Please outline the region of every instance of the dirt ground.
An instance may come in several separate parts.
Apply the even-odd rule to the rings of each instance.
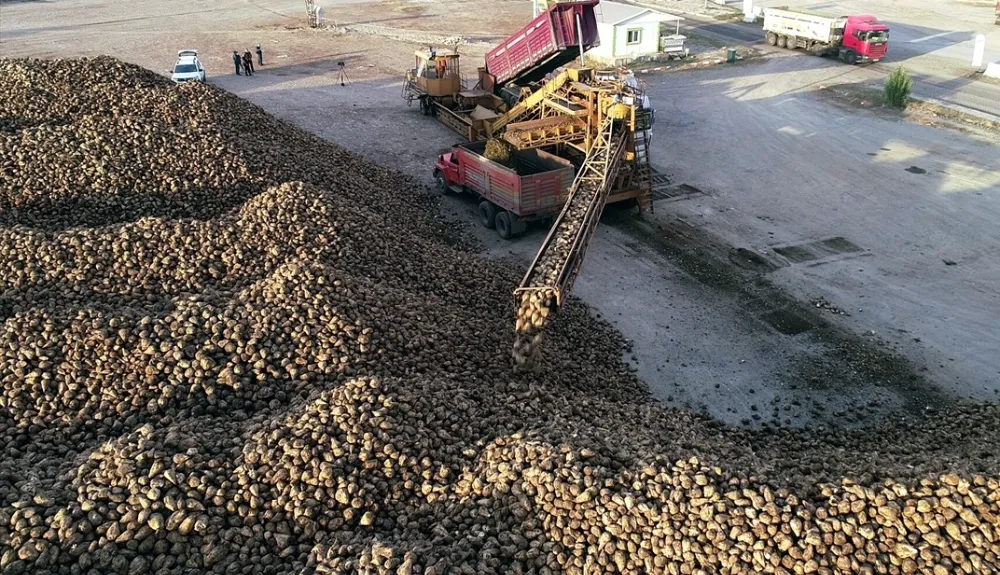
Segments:
[[[962,111],[919,100],[912,100],[904,110],[893,109],[884,103],[883,88],[877,84],[849,83],[824,86],[816,91],[817,96],[826,97],[834,104],[844,106],[848,109],[859,109],[868,110],[888,119],[898,119],[933,127],[956,130],[965,133],[989,143],[994,143],[1000,134],[1000,121],[966,113]]]
[[[655,215],[641,220],[611,209],[591,248],[574,293],[634,342],[632,360],[655,396],[670,404],[702,410],[730,424],[862,424],[894,409],[925,410],[957,397],[996,398],[1000,387],[1000,335],[996,330],[999,270],[995,255],[1000,247],[1000,157],[994,145],[972,137],[830,105],[810,92],[845,72],[822,59],[778,56],[732,66],[645,76],[657,115],[652,153],[659,174]],[[406,106],[400,96],[400,77],[422,44],[461,35],[464,72],[470,78],[488,46],[530,19],[530,4],[523,2],[347,2],[325,5],[328,30],[305,29],[302,3],[274,0],[200,2],[155,0],[142,4],[57,0],[2,4],[0,55],[49,57],[109,54],[166,73],[178,48],[198,48],[213,83],[327,139],[429,182],[433,158],[459,140],[453,132]],[[465,226],[491,256],[527,263],[545,232],[537,228],[516,242],[506,242],[474,223],[474,201],[450,196],[441,201],[454,225]],[[233,75],[229,53],[258,43],[265,50],[265,64],[253,78]]]

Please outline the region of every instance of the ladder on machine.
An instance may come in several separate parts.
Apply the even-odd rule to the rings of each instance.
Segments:
[[[638,81],[637,86],[633,88],[635,101],[640,105],[636,107],[635,116],[635,123],[633,127],[634,147],[634,159],[633,184],[641,190],[637,201],[640,214],[653,213],[653,176],[649,148],[651,141],[651,130],[654,118],[653,110],[642,105],[645,100],[644,87],[644,82]]]
[[[634,180],[636,185],[640,190],[640,194],[637,200],[640,214],[653,213],[652,174],[652,168],[650,163],[649,150],[650,138],[648,130],[636,131],[634,144],[635,150],[635,171]]]

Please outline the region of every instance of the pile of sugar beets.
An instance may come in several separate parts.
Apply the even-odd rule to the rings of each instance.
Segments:
[[[522,271],[471,253],[441,220],[430,196],[406,178],[302,132],[221,90],[197,84],[175,86],[151,72],[107,58],[76,61],[0,60],[0,503],[0,572],[6,574],[283,573],[669,573],[674,574],[995,573],[1000,565],[1000,412],[995,405],[953,405],[925,417],[907,416],[866,429],[739,429],[653,403],[621,358],[624,342],[576,301],[566,306],[547,337],[544,359],[534,371],[512,372],[513,290]]]

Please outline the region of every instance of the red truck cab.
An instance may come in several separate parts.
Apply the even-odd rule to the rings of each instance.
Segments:
[[[847,21],[845,25],[842,47],[853,51],[857,55],[858,62],[878,61],[883,59],[886,55],[888,46],[889,28],[883,24],[873,15],[852,15],[847,17]]]
[[[449,191],[460,191],[462,187],[459,171],[459,167],[458,160],[454,152],[449,152],[438,156],[434,166],[434,174],[437,185],[438,191],[443,194]]]

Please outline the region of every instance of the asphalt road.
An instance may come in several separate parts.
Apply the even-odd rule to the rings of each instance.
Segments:
[[[946,105],[956,106],[991,116],[1000,116],[1000,86],[991,84],[969,77],[967,68],[963,69],[958,63],[965,52],[958,44],[967,44],[973,33],[968,31],[941,32],[925,35],[926,29],[893,23],[889,58],[885,61],[858,67],[857,80],[881,80],[900,64],[908,68],[914,79],[913,94],[917,97],[936,100]],[[755,27],[749,25],[702,20],[692,14],[685,17],[692,24],[688,27],[699,33],[727,41],[733,41],[757,47],[769,52],[784,50],[768,46],[763,40],[763,33]],[[1000,48],[986,51],[986,61],[1000,60]],[[811,57],[803,53],[800,57]]]
[[[815,96],[812,88],[833,78],[847,65],[803,56],[779,55],[756,62],[666,75],[648,81],[647,93],[658,113],[652,149],[655,166],[704,194],[656,207],[665,229],[675,229],[674,218],[780,265],[768,278],[804,302],[820,296],[851,315],[835,317],[856,332],[887,342],[920,366],[942,391],[959,396],[988,400],[1000,392],[1000,336],[996,329],[1000,267],[991,255],[1000,252],[1000,156],[995,145],[956,131],[932,128],[868,112],[841,109]],[[646,316],[631,321],[642,324]]]

